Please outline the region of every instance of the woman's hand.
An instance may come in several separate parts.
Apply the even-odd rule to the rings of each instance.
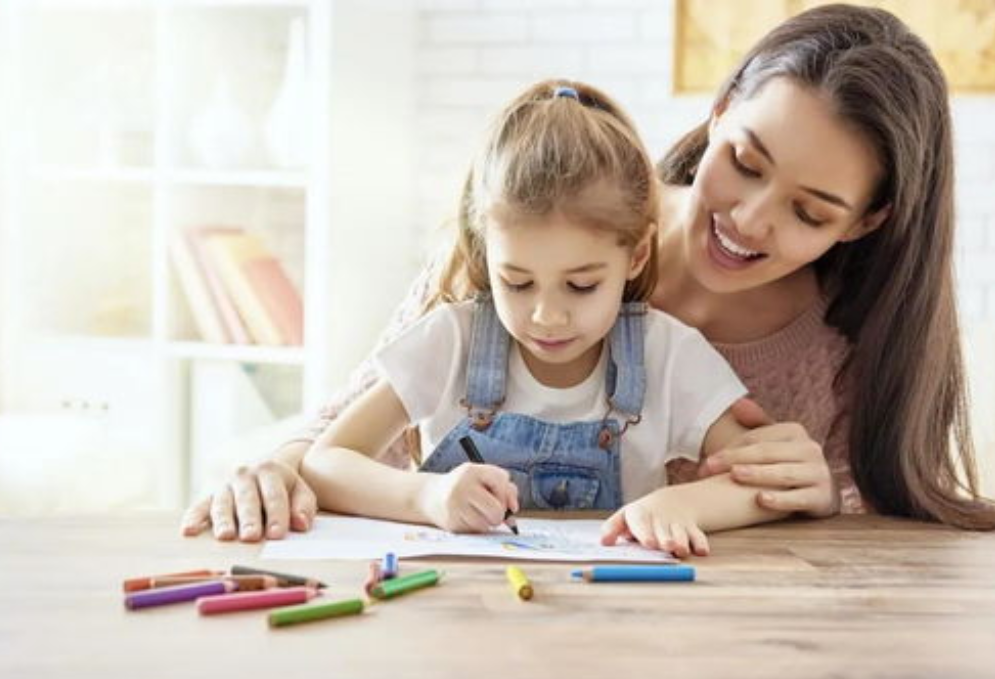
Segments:
[[[245,542],[256,542],[265,537],[271,539],[281,539],[287,535],[288,530],[308,531],[318,510],[315,494],[294,468],[280,461],[268,460],[255,465],[240,467],[229,481],[221,486],[214,494],[206,497],[189,507],[182,520],[182,533],[187,536],[194,536],[213,526],[213,534],[217,540],[232,540],[237,538]]]
[[[649,549],[659,549],[667,551],[680,559],[690,555],[705,556],[709,554],[709,543],[689,502],[680,501],[675,495],[674,488],[662,488],[622,507],[602,524],[602,545],[613,546],[620,537],[639,544]]]
[[[699,477],[729,472],[737,483],[762,489],[757,496],[758,505],[772,510],[803,513],[818,518],[831,516],[839,512],[839,494],[820,444],[813,440],[802,425],[795,423],[774,423],[754,401],[744,398],[734,403],[732,410],[737,422],[752,429],[725,448],[707,457],[699,467]]]
[[[512,482],[507,470],[493,465],[465,463],[444,474],[425,474],[426,482],[418,500],[423,515],[436,526],[452,532],[473,532],[482,533],[502,524],[507,511],[517,512],[519,508],[517,486]]]

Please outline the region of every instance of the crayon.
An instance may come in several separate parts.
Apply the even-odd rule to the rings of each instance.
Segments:
[[[175,576],[160,578],[152,578],[151,583],[151,588],[159,588],[221,579],[235,583],[237,591],[251,591],[275,588],[278,584],[278,580],[274,576],[254,575],[225,575],[215,576]]]
[[[379,561],[374,560],[369,563],[368,575],[366,580],[364,583],[364,588],[368,596],[371,595],[372,589],[383,580]]]
[[[314,588],[326,588],[326,584],[316,579],[302,576],[271,571],[254,567],[235,565],[230,570],[231,575],[268,575],[276,578],[280,587],[299,586],[304,586]]]
[[[205,569],[184,572],[151,576],[145,576],[127,579],[123,583],[123,590],[126,592],[139,591],[151,588],[153,580],[172,577],[219,577],[223,575],[223,571],[217,571]]]
[[[441,576],[439,572],[433,569],[421,571],[389,580],[384,580],[371,590],[371,595],[378,599],[388,599],[419,589],[437,584]]]
[[[244,592],[201,597],[195,602],[200,615],[207,615],[264,608],[287,606],[306,603],[318,594],[317,590],[305,587],[293,587]]]
[[[388,552],[383,556],[381,567],[381,580],[388,580],[397,577],[399,570],[398,560],[396,554],[392,552]]]
[[[533,588],[527,577],[519,567],[515,566],[508,566],[506,569],[506,575],[512,589],[521,600],[528,600],[532,599],[534,592]]]
[[[232,592],[236,587],[234,583],[221,580],[215,580],[206,582],[138,591],[127,594],[124,603],[126,607],[132,610],[195,600],[204,596],[223,594]]]
[[[364,606],[362,599],[350,599],[333,602],[285,607],[271,612],[268,617],[269,627],[280,627],[330,618],[362,613]]]
[[[464,436],[458,440],[467,457],[472,463],[479,464],[486,464],[486,462],[480,453],[475,444],[470,436]],[[504,523],[515,535],[519,535],[519,530],[515,519],[511,510],[507,508],[504,518]]]
[[[581,578],[589,582],[682,582],[695,581],[695,570],[693,566],[687,565],[616,565],[614,566],[597,566],[584,570],[574,570],[571,576],[575,578]]]

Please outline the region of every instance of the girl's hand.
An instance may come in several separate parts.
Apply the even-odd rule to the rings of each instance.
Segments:
[[[507,510],[517,512],[519,508],[517,487],[511,480],[507,470],[493,465],[465,463],[445,474],[426,474],[427,480],[419,499],[422,511],[433,524],[452,532],[485,532],[502,524]]]
[[[240,467],[231,479],[212,495],[205,497],[188,508],[182,521],[182,533],[187,536],[194,536],[213,526],[215,539],[229,541],[236,537],[245,542],[256,542],[265,537],[271,539],[281,539],[287,535],[288,530],[308,531],[317,512],[317,501],[313,491],[294,469],[282,462],[269,460],[255,465]]]
[[[680,559],[692,554],[699,556],[708,556],[709,546],[706,535],[700,528],[693,511],[684,503],[677,502],[669,488],[662,488],[622,507],[602,524],[602,545],[613,546],[620,537],[638,543],[646,548],[666,550]]]
[[[799,512],[818,518],[831,516],[839,512],[839,494],[820,444],[813,440],[803,426],[797,423],[774,423],[756,402],[744,398],[736,402],[731,409],[739,424],[753,428],[724,449],[709,456],[700,465],[699,478],[729,472],[734,481],[742,485],[762,488],[757,497],[758,504],[765,508],[778,511]]]

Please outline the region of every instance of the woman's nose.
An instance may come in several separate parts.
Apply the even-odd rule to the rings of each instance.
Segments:
[[[741,199],[730,213],[736,231],[754,242],[761,241],[769,234],[773,221],[772,202],[765,193],[758,192]]]

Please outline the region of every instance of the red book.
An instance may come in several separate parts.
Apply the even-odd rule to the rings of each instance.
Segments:
[[[190,250],[206,284],[210,300],[231,342],[235,344],[251,344],[252,340],[245,323],[239,314],[233,301],[228,294],[216,268],[212,265],[205,249],[205,242],[212,237],[220,234],[235,235],[245,233],[240,227],[202,226],[186,229],[186,237]]]

